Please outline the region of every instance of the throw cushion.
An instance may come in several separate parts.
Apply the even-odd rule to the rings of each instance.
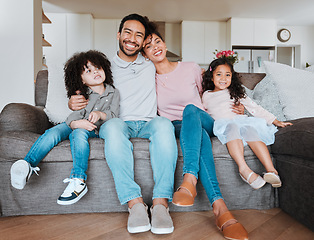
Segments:
[[[255,87],[253,91],[253,98],[252,98],[257,104],[261,106],[268,111],[275,115],[277,119],[281,121],[285,121],[286,119],[283,113],[283,109],[281,103],[280,104],[278,93],[273,81],[272,80],[269,76],[270,75],[266,75]]]
[[[55,65],[51,64],[49,67],[48,76],[48,91],[46,105],[44,110],[49,118],[49,121],[55,124],[61,123],[65,121],[67,117],[72,111],[68,108],[68,101],[63,75],[63,65]]]
[[[314,73],[307,71],[293,68],[287,65],[271,62],[264,62],[267,75],[269,75],[277,89],[280,102],[283,107],[283,112],[287,120],[291,120],[301,118],[310,117],[314,117],[314,99],[313,95],[314,89]]]
[[[249,98],[253,99],[253,95],[254,91],[250,89],[243,85],[242,86],[244,87],[246,94]]]

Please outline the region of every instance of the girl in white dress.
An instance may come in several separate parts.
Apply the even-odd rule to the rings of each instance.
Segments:
[[[203,79],[203,103],[206,110],[215,120],[213,132],[221,142],[227,146],[229,153],[238,165],[241,178],[253,188],[258,189],[262,187],[266,182],[270,183],[274,187],[281,187],[281,181],[277,171],[274,167],[267,146],[274,143],[275,138],[274,134],[278,129],[274,126],[285,127],[293,123],[278,121],[274,115],[270,113],[254,102],[245,94],[245,90],[239,81],[238,74],[234,71],[233,66],[225,57],[213,60],[208,69],[204,74]],[[251,170],[244,159],[244,146],[248,145],[252,150],[264,166],[267,172],[262,177]],[[253,117],[249,117],[245,115],[240,116],[232,112],[232,104],[243,104],[246,109]]]

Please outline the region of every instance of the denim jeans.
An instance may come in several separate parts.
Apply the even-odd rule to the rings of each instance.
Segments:
[[[219,199],[223,199],[220,190],[216,174],[211,142],[210,137],[214,136],[213,131],[214,119],[209,114],[193,105],[189,104],[184,109],[182,121],[172,121],[175,128],[176,137],[180,137],[180,143],[183,155],[183,174],[188,173],[193,174],[197,179],[199,178],[205,190],[211,204],[212,204]]]
[[[84,129],[75,129],[74,131],[65,123],[61,123],[45,131],[45,133],[41,135],[33,145],[28,153],[24,159],[29,162],[32,167],[36,167],[39,163],[49,152],[54,147],[59,143],[70,138],[71,151],[73,160],[73,167],[71,173],[71,178],[77,177],[86,180],[87,177],[86,172],[88,164],[89,152],[89,147],[88,138],[93,137],[98,137],[94,131],[90,132]]]
[[[60,142],[66,140],[69,136],[72,131],[72,129],[65,123],[61,123],[45,131],[45,133],[40,136],[32,146],[30,150],[24,159],[28,162],[29,162],[32,167],[36,167],[39,163],[49,152],[51,150]]]
[[[134,169],[133,146],[129,139],[137,137],[140,138],[146,138],[150,140],[149,148],[152,168],[153,172],[153,179],[155,184],[153,190],[153,199],[158,198],[165,198],[172,202],[173,189],[174,187],[174,174],[176,166],[177,154],[177,146],[174,132],[174,128],[169,119],[161,117],[157,117],[150,121],[124,121],[118,118],[111,119],[102,125],[99,132],[99,136],[105,140],[105,154],[108,165],[112,172],[118,197],[121,204],[125,204],[131,200],[142,196],[140,186],[134,180]]]
[[[79,129],[81,128],[77,129],[74,129],[70,135],[70,143],[73,162],[73,169],[72,167],[70,178],[78,178],[86,180],[87,176],[86,172],[88,168],[88,162],[90,151],[90,146],[88,140],[90,138],[96,138],[100,137],[94,132],[96,131],[89,131],[85,129]]]

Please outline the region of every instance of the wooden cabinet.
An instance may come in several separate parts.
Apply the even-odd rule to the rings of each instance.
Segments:
[[[276,42],[276,33],[277,25],[276,20],[270,19],[263,19],[241,18],[232,18],[227,21],[228,37],[228,48],[231,48],[233,46],[275,46]]]
[[[54,24],[47,24],[43,25],[43,29],[46,38],[53,42],[52,47],[46,48],[43,49],[43,54],[45,55],[48,67],[56,67],[56,66],[62,70],[65,62],[76,52],[85,51],[93,49],[93,20],[91,14],[78,14],[50,13],[46,13],[49,18]]]
[[[42,23],[47,24],[51,24],[51,20],[47,17],[43,11],[42,12]],[[45,35],[43,33],[42,35],[42,46],[45,47],[51,47],[51,44],[45,39]]]
[[[225,50],[226,46],[226,22],[211,22],[189,21],[182,21],[182,61],[192,61],[202,65],[208,64],[213,60],[214,56],[213,52],[217,49],[220,50]]]

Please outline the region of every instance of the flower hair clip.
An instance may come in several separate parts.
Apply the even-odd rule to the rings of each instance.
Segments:
[[[238,63],[239,59],[238,58],[238,53],[231,50],[223,51],[218,51],[217,48],[213,54],[215,55],[216,59],[221,58],[225,58],[229,60],[233,65],[237,63]]]
[[[209,70],[211,73],[212,71],[212,67],[210,65]]]

